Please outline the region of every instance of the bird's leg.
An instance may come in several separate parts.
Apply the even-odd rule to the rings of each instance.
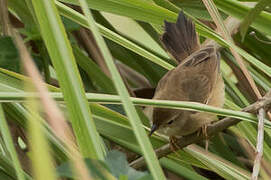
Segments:
[[[205,150],[208,151],[209,142],[208,137],[209,139],[207,132],[207,128],[209,124],[210,123],[206,124],[205,124],[198,130],[197,135],[200,136],[202,134],[205,138]]]

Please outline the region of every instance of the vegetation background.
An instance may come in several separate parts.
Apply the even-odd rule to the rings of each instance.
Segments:
[[[0,28],[0,147],[0,179],[14,180],[33,179],[117,179],[125,180],[161,179],[271,179],[271,174],[271,125],[267,108],[270,101],[271,67],[271,12],[269,0],[172,0],[18,0],[0,0],[1,23]],[[221,60],[221,70],[225,83],[226,99],[224,108],[216,108],[196,103],[150,100],[157,83],[166,72],[176,66],[175,62],[165,51],[159,39],[164,30],[163,25],[164,20],[175,22],[180,11],[184,11],[194,22],[202,43],[207,41],[220,46]],[[202,111],[218,114],[220,119],[227,117],[235,118],[233,126],[215,130],[215,135],[210,138],[208,152],[204,148],[203,140],[157,160],[154,150],[169,142],[167,138],[158,134],[147,138],[149,123],[142,111],[142,107],[147,105]],[[142,155],[146,160],[146,166],[135,170],[130,163]],[[241,111],[249,105],[254,109],[253,113]]]

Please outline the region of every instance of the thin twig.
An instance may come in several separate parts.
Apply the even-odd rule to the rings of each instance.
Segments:
[[[202,135],[198,135],[198,133],[194,133],[190,135],[184,136],[177,140],[176,144],[176,148],[183,148],[191,144],[196,143],[202,140],[206,139],[206,136],[207,135],[207,137],[210,137],[222,131],[227,128],[236,124],[240,122],[241,120],[236,119],[227,117],[213,124],[207,126],[206,134],[206,135]],[[260,109],[260,108],[269,106],[271,103],[270,94],[271,91],[268,93],[261,99],[251,105],[246,107],[241,111],[247,112],[251,112],[251,113],[255,112]],[[167,144],[155,150],[157,157],[160,158],[172,153],[172,149],[171,149],[169,144]],[[133,167],[138,168],[143,167],[145,165],[145,161],[143,157],[141,157],[129,164]]]
[[[242,146],[245,151],[246,155],[246,159],[247,159],[252,162],[251,163],[248,167],[251,168],[249,167],[253,168],[254,162],[256,156],[255,152],[255,148],[254,147],[250,142],[243,138],[237,137],[237,139],[238,143]],[[261,167],[260,167],[264,172],[264,176],[267,177],[271,177],[271,171],[270,169],[271,165],[268,161],[263,158],[261,161]]]
[[[258,116],[259,121],[258,122],[258,134],[257,139],[256,156],[254,162],[252,177],[251,179],[253,180],[257,180],[258,179],[258,175],[260,170],[261,161],[263,154],[263,150],[264,132],[264,123],[265,111],[262,107],[259,111]]]

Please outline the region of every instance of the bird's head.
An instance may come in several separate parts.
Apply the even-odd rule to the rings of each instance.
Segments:
[[[151,130],[149,135],[151,136],[156,130],[165,128],[166,127],[172,126],[177,119],[180,115],[180,111],[174,109],[160,108],[154,108],[153,111],[153,118]]]

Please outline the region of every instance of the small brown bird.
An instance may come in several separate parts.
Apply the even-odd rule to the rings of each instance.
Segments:
[[[198,102],[218,107],[222,107],[224,103],[224,83],[219,69],[220,63],[220,58],[216,48],[212,46],[200,47],[194,24],[181,12],[176,23],[170,23],[165,20],[165,32],[161,39],[167,51],[178,61],[179,65],[175,68],[166,73],[164,77],[159,82],[154,95],[153,99],[163,100],[186,101]],[[196,131],[205,125],[217,119],[216,115],[204,112],[197,112],[174,109],[148,107],[146,110],[147,115],[152,119],[152,126],[150,135],[156,130],[171,137],[182,136],[190,134]]]

